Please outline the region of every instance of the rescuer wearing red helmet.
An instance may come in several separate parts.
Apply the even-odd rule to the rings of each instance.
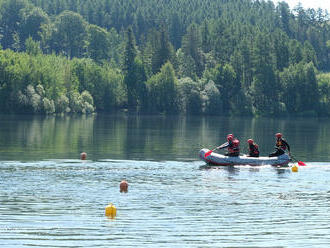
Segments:
[[[283,154],[284,154],[286,149],[288,150],[290,156],[290,147],[286,140],[282,138],[282,134],[281,133],[277,133],[275,134],[276,138],[276,142],[275,147],[276,151],[270,154],[269,153],[269,157],[279,156]]]
[[[218,149],[222,149],[227,148],[228,150],[228,152],[224,155],[229,156],[239,156],[239,150],[240,152],[239,145],[239,141],[236,137],[235,139],[233,134],[228,134],[227,137],[227,142],[222,145],[216,148]]]
[[[253,139],[248,139],[247,142],[249,145],[249,155],[247,156],[252,157],[259,157],[259,151],[258,146],[254,141]]]

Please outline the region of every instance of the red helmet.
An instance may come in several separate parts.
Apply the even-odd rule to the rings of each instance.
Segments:
[[[234,136],[233,134],[228,134],[227,136],[227,140],[233,140]]]
[[[276,133],[276,135],[274,135],[278,138],[281,138],[282,136],[282,134],[280,133]]]
[[[240,145],[238,144],[240,143],[238,139],[236,139],[232,142],[236,145]]]
[[[253,144],[254,143],[253,139],[249,139],[246,141],[250,144]]]

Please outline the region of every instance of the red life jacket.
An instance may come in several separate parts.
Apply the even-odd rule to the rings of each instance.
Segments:
[[[228,153],[239,153],[240,149],[239,148],[239,141],[238,139],[234,139],[231,143],[229,143],[228,149]]]
[[[286,150],[287,146],[283,143],[281,138],[277,139],[276,143],[276,147],[277,147],[283,150]]]
[[[249,149],[251,156],[252,154],[255,155],[259,155],[258,145],[254,143],[249,145]]]

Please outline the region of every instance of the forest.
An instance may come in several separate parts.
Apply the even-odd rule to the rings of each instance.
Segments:
[[[275,3],[271,1],[246,0],[31,0],[0,0],[0,113],[59,114],[127,111],[134,113],[158,114],[268,116],[330,116],[330,15],[325,9],[305,9],[300,4],[291,10],[286,2]]]

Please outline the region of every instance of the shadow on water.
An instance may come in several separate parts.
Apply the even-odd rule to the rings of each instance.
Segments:
[[[240,170],[240,168],[236,167],[233,165],[220,166],[216,165],[205,164],[205,165],[200,166],[199,169],[202,170],[222,170],[226,171],[230,174],[238,174]]]
[[[262,172],[262,168],[269,167],[269,169],[273,170],[279,178],[285,178],[289,175],[291,174],[291,167],[285,166],[286,167],[266,166],[251,166],[245,165],[247,166],[243,166],[246,170],[244,171],[247,171],[251,173],[260,173]],[[222,166],[206,164],[199,166],[199,170],[205,171],[218,170],[226,171],[227,172],[229,176],[237,175],[241,172],[242,166],[238,165]]]
[[[276,172],[276,174],[280,177],[278,178],[285,177],[290,174],[291,174],[291,170],[290,167],[273,167],[273,168]]]

